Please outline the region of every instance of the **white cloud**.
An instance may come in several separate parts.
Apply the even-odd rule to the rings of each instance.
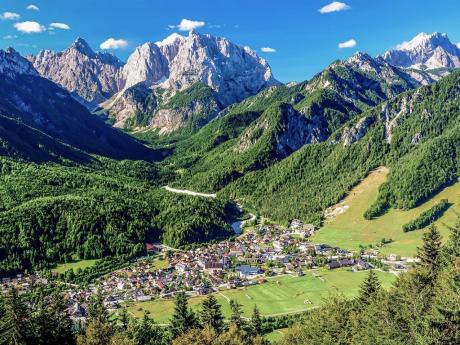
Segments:
[[[4,13],[0,15],[0,19],[3,20],[18,20],[20,19],[20,15],[16,13],[10,12],[4,12]]]
[[[111,49],[117,49],[124,48],[128,46],[128,42],[127,41],[123,39],[118,39],[110,38],[100,44],[100,48],[104,50]]]
[[[12,40],[17,38],[19,36],[15,35],[7,35],[2,37],[4,38],[2,39],[7,40]]]
[[[324,14],[333,12],[337,12],[351,9],[352,8],[348,5],[344,3],[336,1],[333,2],[319,9],[320,14]]]
[[[181,31],[188,31],[202,27],[206,24],[205,23],[204,21],[197,21],[186,19],[182,19],[179,25],[175,26]]]
[[[39,11],[39,7],[38,7],[35,5],[30,5],[26,7],[27,10],[38,11]]]
[[[51,22],[50,27],[54,29],[69,30],[71,29],[70,26],[64,23],[52,23]]]
[[[262,52],[269,53],[275,53],[276,51],[276,49],[269,47],[262,47],[261,50]]]
[[[26,22],[22,22],[14,24],[14,27],[19,31],[25,33],[40,33],[46,31],[46,28],[42,25],[37,22],[31,21],[24,21]]]
[[[354,39],[351,39],[349,40],[338,44],[338,47],[342,49],[343,48],[351,48],[355,47],[357,43]]]
[[[460,50],[460,41],[458,44],[457,42],[457,46]]]

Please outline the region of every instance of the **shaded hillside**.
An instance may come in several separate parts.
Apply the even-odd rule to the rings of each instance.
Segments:
[[[0,116],[15,120],[16,131],[22,128],[30,135],[15,136],[11,133],[7,133],[1,138],[4,153],[36,161],[51,159],[56,160],[60,156],[72,160],[83,157],[83,153],[78,154],[73,151],[79,150],[89,154],[95,154],[118,159],[144,159],[149,160],[160,159],[161,155],[146,147],[129,136],[108,126],[91,114],[66,91],[52,82],[38,76],[30,63],[13,50],[0,51],[0,90],[4,90],[0,96]],[[36,156],[32,154],[37,150],[42,152]],[[12,152],[6,152],[8,147],[12,148]],[[32,147],[36,149],[22,151]],[[4,127],[7,120],[3,118]],[[70,146],[64,150],[63,146]]]
[[[365,112],[361,118],[356,118],[337,131],[327,142],[315,145],[306,145],[289,157],[264,170],[250,173],[224,189],[222,193],[252,206],[263,214],[283,222],[296,217],[320,224],[323,210],[337,202],[372,169],[380,165],[389,166],[391,171],[388,182],[381,186],[378,201],[366,212],[367,217],[374,217],[384,213],[389,207],[404,208],[412,208],[425,200],[458,177],[459,171],[457,148],[460,144],[460,128],[458,124],[460,113],[460,70],[435,84],[406,93]]]
[[[414,88],[419,84],[404,72],[381,61],[364,54],[359,53],[347,60],[334,63],[310,81],[289,87],[285,86],[273,87],[230,108],[226,112],[188,139],[177,144],[175,154],[169,161],[180,167],[188,169],[186,173],[178,183],[191,186],[195,189],[210,191],[216,191],[251,171],[263,169],[288,156],[308,144],[316,144],[324,142],[345,123],[359,116],[364,111],[407,90]]]

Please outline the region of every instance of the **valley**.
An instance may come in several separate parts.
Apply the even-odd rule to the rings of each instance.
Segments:
[[[62,40],[58,52],[36,43],[0,49],[0,323],[0,345],[286,345],[421,345],[457,344],[460,339],[460,47],[442,33],[420,34],[376,56],[360,51],[337,54],[312,75],[295,82],[280,82],[266,59],[278,51],[268,45],[253,49],[242,43],[254,41],[253,35],[241,36],[248,27],[183,19],[178,25],[162,23],[166,38],[137,33],[132,40],[109,38],[93,50],[95,35]],[[0,23],[23,33],[2,40],[22,40],[47,31],[49,39],[73,29],[65,23],[20,22],[21,16],[44,15],[36,5],[28,5],[26,13],[3,12]],[[319,17],[342,11],[353,13],[358,4],[332,3],[314,12]],[[355,38],[338,44],[337,49],[355,48]],[[217,35],[221,29],[241,44]],[[277,65],[286,57],[273,55]],[[150,20],[157,8],[149,7]]]

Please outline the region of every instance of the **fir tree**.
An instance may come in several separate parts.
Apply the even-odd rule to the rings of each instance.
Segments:
[[[239,330],[243,329],[244,325],[244,322],[242,318],[242,313],[241,306],[239,303],[232,299],[231,301],[230,299],[230,306],[232,314],[230,319],[232,324]]]
[[[119,318],[121,330],[126,331],[128,327],[129,323],[129,317],[125,306],[121,310],[118,318]]]
[[[27,343],[27,334],[31,333],[28,323],[28,317],[29,317],[27,309],[22,299],[15,288],[12,288],[6,296],[4,300],[3,313],[0,326],[0,344],[11,345],[23,345]]]
[[[430,276],[432,284],[439,269],[440,263],[441,239],[440,233],[435,226],[430,226],[427,232],[423,233],[423,244],[422,248],[418,248],[418,256],[420,259],[420,265],[427,270]]]
[[[59,345],[74,344],[73,324],[67,311],[67,307],[66,302],[58,292],[54,292],[49,298],[48,313],[50,319],[52,336],[53,342],[48,341],[48,345],[54,344]]]
[[[376,274],[373,270],[370,270],[366,278],[361,285],[358,299],[360,303],[364,306],[368,305],[371,300],[380,290],[381,286],[378,278]]]
[[[202,325],[212,327],[216,332],[220,332],[224,325],[224,319],[221,311],[221,307],[214,295],[211,294],[203,301],[202,308],[200,315]]]
[[[134,343],[137,345],[160,345],[166,342],[166,338],[164,332],[160,327],[156,325],[154,321],[144,314],[143,319],[136,325],[134,335],[134,339],[135,339]]]
[[[181,292],[177,294],[174,312],[171,321],[171,332],[174,338],[178,336],[183,334],[196,326],[196,319],[194,314],[188,307],[188,301],[185,293]]]
[[[109,315],[107,309],[104,304],[104,301],[102,293],[98,290],[97,294],[92,297],[90,302],[88,305],[88,318],[91,320],[96,320],[102,323],[107,323],[109,320]]]
[[[255,336],[262,334],[262,330],[263,322],[259,309],[258,310],[257,305],[254,305],[253,314],[252,314],[250,326],[252,335]]]

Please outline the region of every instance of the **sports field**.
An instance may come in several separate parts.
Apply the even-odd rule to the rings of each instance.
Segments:
[[[382,168],[373,172],[351,191],[345,200],[337,206],[342,208],[344,212],[337,215],[321,229],[317,233],[311,240],[316,243],[325,243],[331,245],[353,250],[358,249],[360,244],[377,244],[382,238],[391,239],[395,241],[385,246],[380,252],[387,254],[393,253],[404,256],[414,256],[417,250],[416,248],[421,245],[423,230],[418,230],[407,233],[402,232],[402,226],[417,217],[423,212],[432,207],[442,199],[447,199],[453,204],[436,223],[445,241],[449,237],[449,232],[445,224],[454,225],[456,220],[456,213],[460,213],[460,181],[446,188],[431,199],[418,207],[407,211],[396,210],[392,209],[384,215],[374,220],[366,220],[363,216],[366,209],[376,200],[379,186],[387,179],[388,169]]]
[[[287,275],[271,278],[266,283],[249,287],[230,290],[223,290],[215,295],[222,306],[223,312],[226,317],[230,316],[229,300],[233,299],[242,305],[244,315],[249,318],[256,303],[263,316],[300,312],[319,306],[330,294],[341,293],[348,297],[356,296],[359,286],[368,272],[353,272],[343,269],[329,271],[325,269],[313,271],[309,271],[302,277]],[[168,323],[174,308],[174,300],[156,300],[128,305],[128,312],[140,318],[145,311],[149,311],[149,316],[159,323]],[[392,273],[377,272],[383,286],[388,288],[396,277]],[[194,297],[189,300],[189,304],[196,310],[200,307],[203,297]]]

